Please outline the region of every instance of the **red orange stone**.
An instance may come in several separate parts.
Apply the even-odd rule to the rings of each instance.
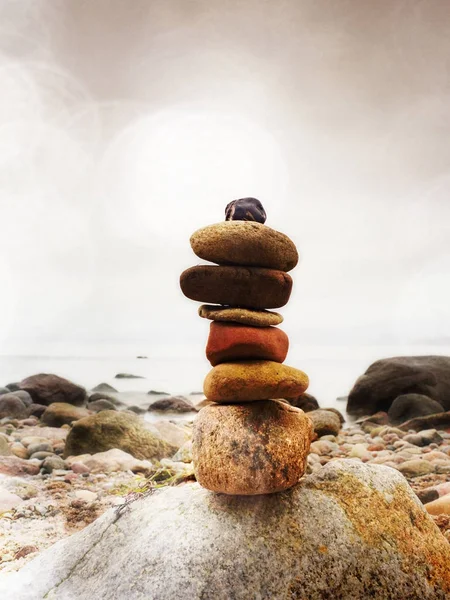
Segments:
[[[286,358],[289,346],[288,336],[281,329],[274,327],[252,327],[233,323],[213,322],[210,326],[210,332],[206,349],[206,356],[212,366],[225,362],[244,360],[252,360],[262,359],[282,363]]]

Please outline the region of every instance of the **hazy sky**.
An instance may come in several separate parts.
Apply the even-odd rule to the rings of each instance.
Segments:
[[[261,199],[268,214],[267,224],[288,234],[297,243],[303,262],[293,271],[294,289],[283,326],[293,343],[323,345],[441,343],[450,340],[450,12],[446,1],[343,0],[221,0],[0,0],[0,280],[0,353],[43,351],[52,345],[62,352],[81,346],[125,344],[141,348],[180,347],[206,339],[207,322],[196,317],[197,305],[182,296],[178,283],[181,270],[199,262],[189,247],[189,236],[195,229],[223,219],[224,206],[234,198],[251,195]]]

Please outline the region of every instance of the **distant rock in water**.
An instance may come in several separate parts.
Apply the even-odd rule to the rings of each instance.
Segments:
[[[145,377],[132,374],[124,373],[119,373],[115,375],[115,378],[120,379],[145,379],[143,378]]]
[[[195,412],[196,410],[192,404],[188,399],[181,396],[177,396],[175,397],[170,397],[161,399],[154,402],[148,407],[148,411],[172,411],[180,413]]]
[[[18,572],[0,575],[0,597],[21,600],[100,598],[111,600],[141,600],[145,598],[161,600],[256,600],[326,600],[444,600],[450,598],[450,546],[401,474],[385,466],[368,466],[352,460],[333,461],[286,492],[258,497],[230,496],[212,493],[194,483],[159,490],[130,504],[127,511],[110,510],[82,531],[64,539],[41,553]]]
[[[101,383],[90,390],[93,392],[100,392],[113,393],[117,393],[118,391],[112,386],[106,383]]]
[[[397,397],[407,394],[417,394],[426,396],[442,405],[445,410],[450,410],[450,357],[432,355],[388,358],[377,361],[370,366],[362,376],[358,378],[351,391],[348,398],[347,410],[349,414],[361,416],[374,414],[379,411],[387,411]]]
[[[170,394],[166,392],[162,391],[151,390],[147,393],[150,395],[161,395],[170,396]]]
[[[135,358],[139,359],[148,359],[148,357],[146,356],[140,355]]]
[[[81,407],[86,402],[86,390],[82,387],[73,383],[66,379],[53,374],[38,374],[29,377],[23,380],[18,384],[19,388],[29,393],[34,403],[48,405],[55,402],[66,403]]]
[[[422,417],[418,417],[410,420],[400,425],[400,429],[407,431],[409,430],[420,431],[426,430],[434,428],[439,429],[446,429],[450,428],[450,410],[445,412],[439,413],[433,415],[429,415]]]

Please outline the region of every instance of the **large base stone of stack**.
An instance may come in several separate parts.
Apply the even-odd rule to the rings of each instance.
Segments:
[[[260,497],[229,496],[212,493],[195,484],[167,488],[134,503],[119,518],[113,509],[82,531],[59,542],[30,562],[17,573],[0,576],[0,597],[17,600],[74,600],[78,598],[104,598],[110,600],[184,600],[188,598],[195,600],[276,600],[297,599],[320,600],[444,600],[450,596],[450,546],[399,473],[385,466],[369,466],[353,461],[334,461],[286,492]]]
[[[206,348],[206,357],[213,366],[225,362],[256,359],[270,360],[283,364],[289,348],[289,339],[285,332],[275,327],[251,327],[238,324],[213,322],[210,326],[210,331]]]
[[[180,286],[185,296],[193,300],[206,303],[236,306],[256,309],[277,308],[284,306],[288,302],[292,288],[292,279],[287,273],[277,270],[252,267],[230,266],[210,266],[200,265],[185,270],[180,276]]]
[[[283,323],[283,317],[279,313],[262,310],[255,310],[236,307],[229,307],[209,305],[201,305],[197,311],[200,317],[220,322],[232,322],[255,327],[262,327],[275,326]]]
[[[284,271],[290,271],[298,264],[298,253],[295,245],[289,237],[260,223],[240,221],[227,221],[205,227],[195,232],[190,239],[191,246],[196,255],[205,260],[222,265],[233,264],[238,265],[262,267]]]
[[[207,375],[204,381],[204,394],[210,400],[215,402],[236,403],[277,398],[295,398],[308,389],[309,381],[307,375],[298,369],[271,361],[256,360],[248,361],[223,363],[213,368]]]
[[[313,434],[312,423],[302,411],[283,402],[267,400],[239,405],[224,405],[214,404],[204,408],[200,411],[194,424],[192,451],[196,479],[204,487],[210,490],[228,494],[247,495],[268,494],[290,488],[298,482],[305,472],[307,456]]]

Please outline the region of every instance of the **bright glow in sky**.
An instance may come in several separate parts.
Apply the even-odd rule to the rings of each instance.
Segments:
[[[36,352],[50,346],[69,353],[74,346],[137,344],[141,347],[184,347],[206,338],[205,322],[200,326],[195,304],[183,297],[177,284],[181,270],[199,262],[189,248],[189,235],[198,228],[223,219],[225,205],[234,198],[251,195],[261,199],[268,215],[267,224],[288,234],[296,242],[303,260],[294,272],[294,291],[289,306],[282,311],[293,344],[327,345],[394,344],[448,343],[450,339],[450,82],[448,74],[450,12],[445,2],[373,2],[369,0],[282,0],[268,4],[256,1],[97,0],[93,2],[28,0],[0,3],[0,185],[1,247],[0,354]]]

